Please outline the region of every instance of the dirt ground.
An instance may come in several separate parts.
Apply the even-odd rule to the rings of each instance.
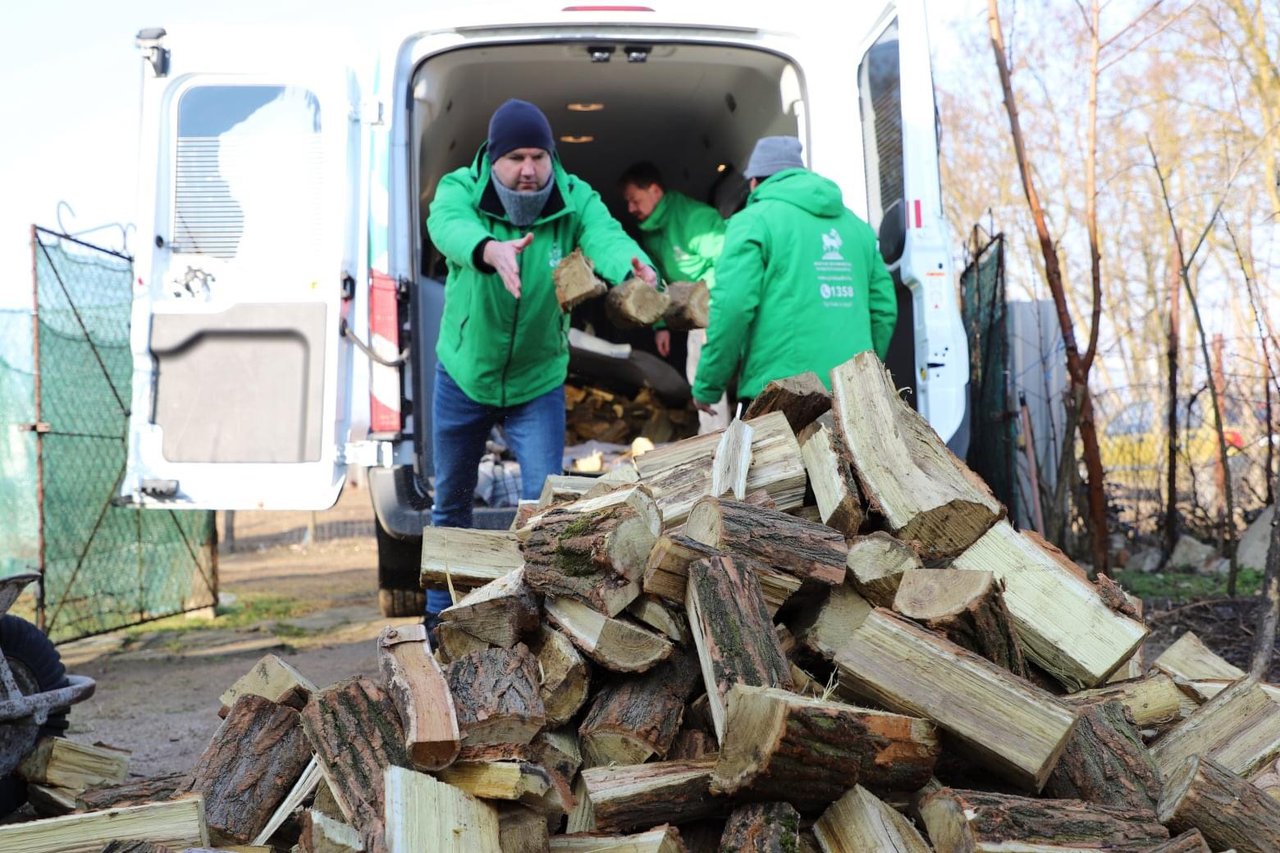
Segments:
[[[59,646],[68,670],[97,679],[96,695],[72,709],[69,737],[85,743],[99,743],[131,751],[130,775],[148,777],[189,770],[219,725],[219,696],[264,653],[278,654],[320,687],[361,674],[376,675],[375,637],[384,625],[414,621],[381,617],[377,604],[375,539],[368,495],[359,489],[348,489],[334,509],[321,513],[237,513],[234,521],[235,551],[223,547],[219,557],[220,593],[224,602],[264,596],[292,599],[290,616],[230,629],[194,617],[165,630],[122,631]],[[305,545],[308,526],[315,528],[313,542]]]

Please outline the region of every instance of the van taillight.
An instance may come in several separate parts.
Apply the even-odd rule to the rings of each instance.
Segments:
[[[370,345],[374,352],[389,360],[394,359],[399,351],[398,291],[396,281],[385,273],[373,271],[371,275],[369,309]],[[370,379],[370,432],[399,432],[401,428],[401,394],[399,369],[374,362],[371,366]]]

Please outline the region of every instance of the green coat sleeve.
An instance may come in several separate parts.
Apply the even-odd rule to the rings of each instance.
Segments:
[[[755,223],[755,217],[738,216],[730,221],[723,239],[723,250],[715,267],[715,286],[710,293],[710,312],[706,341],[700,358],[693,388],[693,396],[699,403],[714,404],[724,392],[742,355],[747,338],[760,304],[764,279],[764,265],[767,254],[764,231]]]
[[[726,224],[714,210],[706,210],[699,219],[699,233],[691,242],[690,249],[698,256],[709,260],[713,263],[702,277],[709,289],[715,285],[715,263],[722,254],[725,240]]]
[[[473,251],[481,241],[492,236],[472,200],[475,182],[470,178],[466,169],[459,169],[446,175],[441,181],[429,209],[427,228],[432,240],[439,251],[452,263],[469,269],[476,270],[473,260]]]
[[[580,204],[580,228],[577,241],[584,253],[593,263],[597,274],[611,284],[618,284],[632,273],[631,258],[639,258],[642,263],[654,267],[653,263],[643,249],[629,236],[609,211],[595,189],[579,190],[587,194]]]
[[[878,358],[885,361],[897,319],[897,301],[893,281],[878,250],[873,233],[868,262],[869,274],[869,308],[873,346]]]

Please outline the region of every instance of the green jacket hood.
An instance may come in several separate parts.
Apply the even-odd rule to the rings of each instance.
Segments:
[[[811,214],[825,218],[839,217],[845,210],[841,190],[833,181],[806,169],[797,168],[782,171],[771,176],[757,186],[748,199],[748,205],[758,201],[775,200],[793,205]]]

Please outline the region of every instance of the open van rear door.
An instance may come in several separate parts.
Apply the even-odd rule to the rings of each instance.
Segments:
[[[351,355],[340,331],[365,275],[360,253],[361,141],[358,86],[346,70],[274,74],[168,74],[166,52],[163,70],[152,57],[144,82],[140,174],[139,238],[131,337],[134,366],[127,469],[119,491],[124,501],[181,508],[324,508],[334,504],[346,476],[342,455],[349,425]]]
[[[969,440],[968,377],[968,346],[955,289],[948,229],[942,210],[936,113],[924,0],[898,0],[877,27],[871,44],[859,60],[858,79],[863,127],[869,221],[879,232],[880,246],[897,288],[899,315],[887,360],[897,385],[911,388],[914,405],[955,452],[963,457]]]

